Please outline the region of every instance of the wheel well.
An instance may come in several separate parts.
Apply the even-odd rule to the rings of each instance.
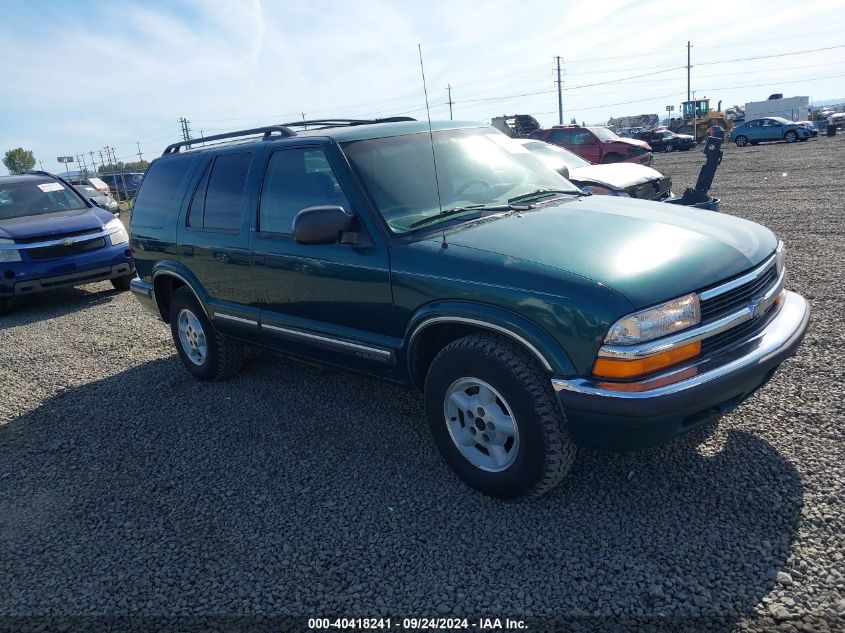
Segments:
[[[519,341],[517,337],[497,332],[496,328],[468,323],[452,322],[442,322],[429,325],[424,327],[413,337],[408,360],[410,377],[413,384],[421,390],[424,385],[426,376],[434,359],[443,348],[452,342],[465,336],[478,333],[492,334],[517,343],[542,364],[548,365],[547,361],[539,356],[540,352],[526,343]]]
[[[155,277],[154,286],[154,292],[158,308],[161,316],[165,323],[169,322],[170,304],[173,293],[180,287],[186,285],[184,281],[174,276],[166,274],[161,274]]]

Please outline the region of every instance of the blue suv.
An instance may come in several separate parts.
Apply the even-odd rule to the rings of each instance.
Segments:
[[[45,172],[30,172],[20,175],[0,177],[0,316],[9,312],[13,298],[55,289],[108,280],[119,290],[127,290],[134,275],[134,266],[129,247],[127,233],[121,221],[108,211],[100,208],[84,197],[62,179]]]
[[[784,141],[788,143],[793,143],[797,141],[806,141],[811,135],[809,130],[802,123],[794,123],[780,117],[769,117],[749,120],[733,128],[730,134],[730,141],[735,142],[738,147],[743,147],[749,145],[755,145],[762,141]]]

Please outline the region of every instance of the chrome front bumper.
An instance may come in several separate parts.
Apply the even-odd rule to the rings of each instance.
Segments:
[[[640,416],[661,415],[718,399],[723,395],[725,400],[737,395],[737,386],[745,388],[759,377],[761,385],[783,361],[794,354],[807,329],[809,321],[809,305],[803,297],[790,291],[783,291],[783,298],[773,310],[765,316],[765,326],[746,339],[728,348],[670,369],[637,382],[613,382],[592,377],[553,377],[552,384],[563,406],[596,413]]]

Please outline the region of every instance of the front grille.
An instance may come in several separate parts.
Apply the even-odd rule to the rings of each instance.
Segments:
[[[16,243],[27,244],[53,240],[59,237],[64,238],[73,237],[93,233],[98,233],[102,231],[102,228],[91,228],[82,230],[62,233],[58,236],[54,234],[50,235],[41,235],[29,238],[16,238]]]
[[[768,323],[771,312],[774,308],[776,304],[772,304],[761,318],[753,318],[730,329],[703,340],[701,344],[701,354],[704,355],[714,351],[728,348],[741,341],[748,340],[752,336],[764,328]]]
[[[32,259],[44,259],[57,258],[75,255],[99,249],[105,247],[105,238],[101,237],[95,239],[76,242],[69,245],[65,245],[61,244],[45,247],[29,249],[27,252]]]
[[[776,267],[774,263],[758,277],[738,287],[706,300],[701,301],[701,322],[705,323],[713,321],[747,306],[752,298],[761,297],[775,281],[777,277]]]

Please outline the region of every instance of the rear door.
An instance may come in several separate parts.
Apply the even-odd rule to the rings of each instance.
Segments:
[[[178,232],[179,258],[194,275],[210,298],[215,324],[222,330],[243,334],[244,329],[251,331],[258,327],[257,311],[252,305],[255,299],[250,271],[251,264],[248,246],[249,220],[245,210],[251,201],[246,192],[253,154],[250,150],[233,149],[207,159],[190,199],[185,216],[180,222]]]
[[[340,154],[331,144],[281,147],[269,153],[264,165],[257,216],[249,244],[253,255],[253,282],[265,341],[287,351],[365,370],[374,364],[392,364],[398,340],[390,336],[394,325],[388,249],[373,225],[368,227],[363,200],[357,199],[355,189],[340,160]],[[359,244],[339,244],[305,245],[297,243],[292,236],[292,223],[296,214],[305,207],[338,205],[359,216]]]

